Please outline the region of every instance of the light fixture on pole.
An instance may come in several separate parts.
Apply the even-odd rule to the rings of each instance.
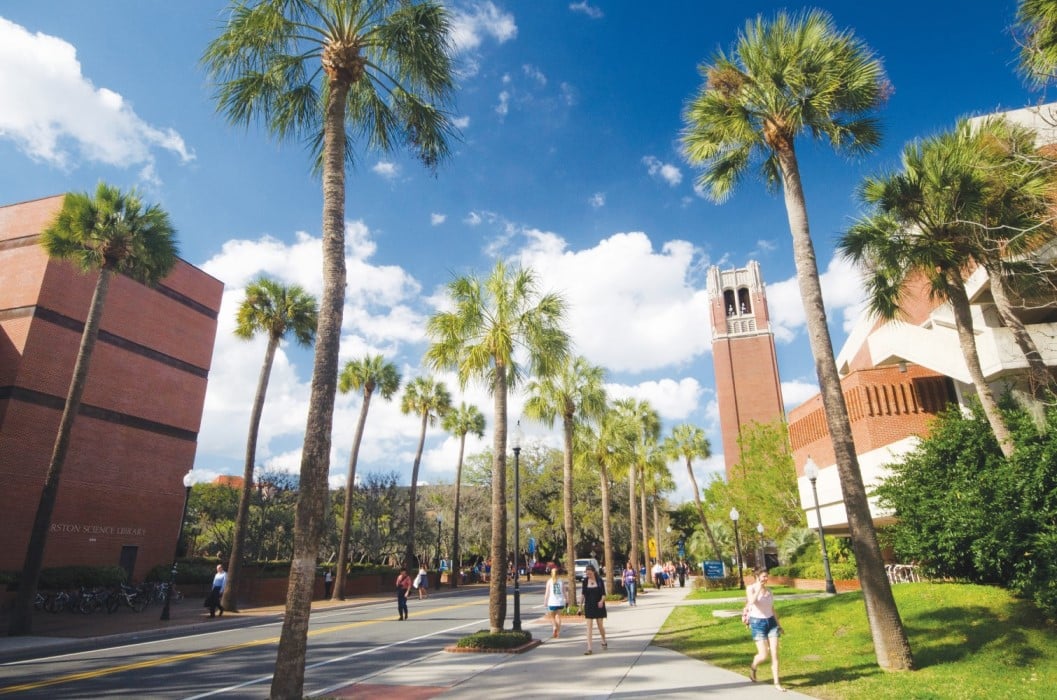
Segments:
[[[164,605],[162,610],[160,620],[170,620],[170,605],[172,590],[175,584],[175,579],[177,571],[177,565],[176,561],[179,553],[180,542],[182,538],[188,505],[189,497],[193,483],[192,471],[188,471],[184,476],[182,481],[185,488],[185,495],[176,544],[173,563],[170,574],[170,578],[169,585],[166,590]]]
[[[835,595],[836,591],[831,572],[821,519],[821,515],[817,492],[816,482],[819,474],[819,468],[812,458],[808,455],[804,468],[804,474],[810,481],[813,497],[818,535],[819,536],[825,577],[825,591]]]
[[[513,601],[513,618],[512,627],[514,631],[521,631],[519,578],[518,571],[519,549],[520,545],[519,536],[519,513],[520,509],[519,476],[519,459],[521,448],[522,432],[520,426],[520,421],[517,421],[513,435],[512,446],[515,461],[514,470],[514,498],[515,502],[514,517],[514,567],[513,578],[514,582]]]
[[[736,565],[738,570],[739,588],[744,590],[744,585],[742,569],[742,558],[738,526],[739,514],[736,508],[732,508],[729,514],[730,519],[733,521],[736,544],[736,554],[737,560]]]
[[[757,560],[757,568],[766,568],[763,537],[764,529],[763,523],[758,523],[756,529],[758,533],[759,551],[759,557]]]
[[[666,547],[670,546],[671,540],[671,534],[672,530],[671,526],[667,526],[666,529],[667,537],[665,543],[664,542],[665,546]]]

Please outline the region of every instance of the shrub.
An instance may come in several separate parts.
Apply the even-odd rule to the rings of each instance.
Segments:
[[[456,644],[457,648],[505,650],[513,649],[528,643],[532,640],[531,632],[523,631],[504,630],[494,634],[487,630],[481,630],[461,639]]]
[[[693,587],[698,588],[703,588],[706,590],[722,590],[738,588],[738,579],[737,575],[729,575],[722,578],[716,579],[710,579],[702,576],[691,579]]]
[[[211,583],[216,571],[217,561],[196,559],[189,561],[177,561],[177,571],[175,579],[177,584],[194,584]],[[146,576],[146,580],[158,582],[170,580],[171,570],[170,565],[157,565],[150,570]]]

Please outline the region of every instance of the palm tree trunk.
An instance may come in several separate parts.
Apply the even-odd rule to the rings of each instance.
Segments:
[[[910,646],[885,571],[853,440],[849,417],[832,346],[796,155],[791,141],[782,141],[773,145],[782,173],[784,199],[792,238],[799,287],[805,311],[806,323],[827,424],[834,450],[849,527],[876,657],[880,667],[889,670],[912,670],[913,662]]]
[[[407,547],[406,545],[404,565],[410,570],[414,564],[415,554],[415,540],[417,505],[417,483],[428,423],[429,412],[427,408],[422,414],[420,440],[414,461],[411,481]],[[418,566],[429,566],[420,561]]]
[[[634,460],[632,460],[629,466],[629,477],[628,481],[629,497],[630,547],[629,559],[635,564],[636,577],[645,562],[640,558],[638,545],[639,539],[639,532],[637,506],[635,496],[636,468]]]
[[[657,504],[657,494],[655,493],[651,495],[651,503],[653,515],[654,530],[655,536],[657,539],[657,552],[659,561],[663,559],[662,543],[660,539],[659,514]]]
[[[490,630],[493,634],[501,632],[505,623],[506,605],[507,540],[506,513],[506,464],[507,396],[506,367],[496,366],[493,387],[495,419],[493,450],[492,497],[491,575],[489,586],[489,608]]]
[[[603,549],[603,564],[605,571],[606,591],[610,593],[615,592],[616,571],[618,570],[614,563],[611,533],[610,502],[608,469],[604,461],[600,461],[600,482],[602,509]]]
[[[358,420],[350,456],[345,494],[342,530],[339,546],[339,552],[336,567],[334,586],[331,597],[332,600],[345,600],[346,571],[348,564],[349,544],[353,507],[353,497],[355,486],[355,479],[358,454],[363,435],[371,397],[373,392],[365,388],[361,410]]]
[[[566,550],[567,574],[570,591],[575,590],[575,568],[574,564],[576,559],[574,533],[573,504],[573,434],[574,430],[573,415],[569,413],[563,413],[563,433],[564,443],[563,466],[563,519],[566,543]]]
[[[977,350],[970,304],[964,287],[960,284],[952,284],[948,294],[955,319],[959,341],[970,378],[974,385],[981,405],[1001,450],[1006,458],[1011,457],[1013,450],[1012,438],[989,385],[984,377]]]
[[[80,407],[89,372],[90,363],[98,335],[104,306],[113,272],[107,266],[100,269],[86,320],[65,404],[31,532],[9,625],[9,635],[29,635],[32,630],[32,605],[38,586],[46,543],[57,498],[62,471],[69,448],[73,426]]]
[[[451,582],[451,588],[457,588],[461,574],[461,554],[459,544],[459,523],[461,500],[461,479],[463,463],[466,433],[464,431],[460,436],[460,447],[457,468],[457,474],[455,488],[455,496],[453,530],[453,560]]]
[[[703,528],[714,551],[714,556],[716,560],[722,561],[722,554],[714,534],[708,524],[702,501],[700,495],[700,491],[694,474],[690,457],[687,457],[686,464],[694,495],[696,505]]]
[[[639,472],[639,493],[642,531],[642,543],[644,555],[648,560],[650,556],[649,542],[648,513],[646,503],[645,472],[645,465]],[[647,564],[647,573],[651,569]],[[659,551],[655,554],[659,557]]]
[[[256,451],[260,423],[274,357],[280,338],[270,333],[260,374],[251,415],[244,462],[244,472],[233,536],[233,541],[228,563],[226,587],[220,603],[225,610],[237,612],[237,588],[240,582],[245,543],[249,520],[249,509],[254,481],[254,474]]]
[[[991,289],[996,309],[1003,321],[1010,330],[1015,342],[1021,350],[1028,364],[1028,380],[1030,397],[1039,405],[1054,393],[1054,380],[1034,341],[1021,320],[1013,311],[1013,305],[1008,292],[1007,283],[1000,269],[992,269],[988,267],[988,272],[991,284]]]
[[[345,203],[345,104],[350,85],[340,81],[332,81],[325,114],[323,164],[323,288],[319,310],[309,408],[301,459],[299,492],[295,520],[293,556],[290,569],[285,616],[281,632],[270,695],[275,700],[302,698],[308,628],[319,545],[327,523],[329,457],[338,371],[338,355],[346,286],[344,219]]]

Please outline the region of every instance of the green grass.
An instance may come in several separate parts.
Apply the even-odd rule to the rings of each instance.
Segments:
[[[487,630],[481,630],[458,640],[455,646],[459,648],[502,650],[512,649],[532,641],[532,634],[527,631],[521,631],[505,630],[494,634]]]
[[[1018,600],[1002,589],[973,585],[920,583],[892,587],[918,670],[910,672],[887,672],[879,669],[868,628],[862,593],[846,593],[833,597],[777,601],[776,606],[785,634],[780,642],[781,678],[783,685],[814,697],[848,699],[903,698],[929,700],[952,699],[1057,698],[1057,627],[1046,622],[1031,603]],[[713,618],[714,605],[678,606],[662,628],[654,643],[746,675],[755,647],[745,626],[736,618]],[[770,679],[769,667],[761,668],[761,679]]]
[[[694,588],[685,599],[690,600],[709,600],[723,598],[745,598],[745,591],[737,588],[729,589],[719,589],[711,590],[703,588]],[[769,587],[776,595],[809,593],[812,591],[807,591],[784,586],[771,586]]]

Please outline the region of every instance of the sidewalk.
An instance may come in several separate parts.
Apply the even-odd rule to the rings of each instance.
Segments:
[[[691,589],[653,589],[639,598],[638,605],[612,604],[606,623],[608,649],[603,649],[596,630],[593,655],[586,656],[586,623],[564,621],[560,639],[550,639],[551,624],[531,608],[523,620],[523,627],[544,643],[522,654],[491,654],[439,652],[427,658],[362,679],[350,685],[325,689],[316,696],[322,698],[364,698],[384,697],[404,700],[436,698],[522,698],[526,695],[569,698],[699,698],[703,695],[740,700],[810,697],[793,691],[778,693],[769,681],[769,666],[759,668],[760,683],[750,683],[746,673],[755,650],[747,634],[744,646],[745,674],[732,672],[650,644],[665,620]]]

